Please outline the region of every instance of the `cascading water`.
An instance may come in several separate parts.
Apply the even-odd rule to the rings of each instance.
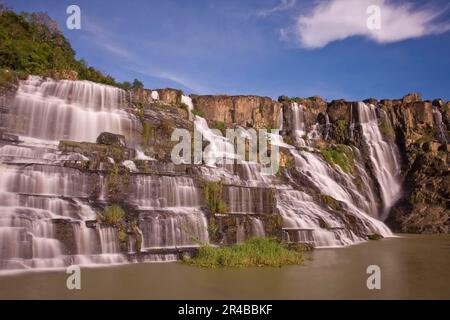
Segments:
[[[63,81],[46,80],[36,76],[31,76],[20,84],[10,112],[11,120],[7,127],[9,131],[16,134],[42,140],[57,141],[64,139],[78,141],[95,142],[99,134],[104,131],[124,135],[131,141],[136,120],[122,109],[126,100],[125,91],[111,86],[102,85],[87,81]]]
[[[137,206],[140,211],[140,224],[142,233],[144,250],[159,248],[176,247],[196,246],[203,243],[208,243],[208,231],[206,218],[200,209],[202,203],[200,191],[194,184],[193,180],[189,177],[151,176],[147,176],[135,175],[133,185],[135,186],[134,197],[131,201],[132,204]]]
[[[365,141],[369,148],[370,158],[376,178],[380,187],[380,193],[383,201],[384,211],[380,218],[385,219],[391,207],[399,197],[401,188],[399,151],[394,143],[390,143],[384,140],[379,128],[376,111],[376,107],[359,101],[358,106],[359,122],[362,128],[363,136]]]
[[[300,146],[305,146],[305,142],[304,138],[306,134],[305,128],[304,115],[303,105],[296,103],[292,103],[291,105],[293,116],[292,122],[292,126],[295,142]]]

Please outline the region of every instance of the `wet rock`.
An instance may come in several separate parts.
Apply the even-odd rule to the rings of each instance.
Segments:
[[[115,134],[107,132],[102,132],[97,138],[96,142],[99,144],[108,145],[118,147],[124,147],[126,146],[125,141],[125,137],[122,135]]]

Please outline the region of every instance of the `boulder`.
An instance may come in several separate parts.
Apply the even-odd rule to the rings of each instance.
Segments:
[[[115,134],[107,132],[102,132],[97,138],[96,143],[97,141],[97,144],[107,145],[119,147],[124,147],[126,146],[125,141],[125,137],[122,135]]]

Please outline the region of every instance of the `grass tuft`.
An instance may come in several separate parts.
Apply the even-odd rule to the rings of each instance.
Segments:
[[[184,258],[182,261],[187,264],[207,268],[232,267],[250,267],[254,266],[261,267],[265,266],[272,267],[279,267],[287,265],[301,265],[304,261],[303,255],[298,252],[289,250],[281,243],[273,238],[255,237],[249,239],[241,244],[237,244],[227,247],[222,247],[202,246],[193,258]]]

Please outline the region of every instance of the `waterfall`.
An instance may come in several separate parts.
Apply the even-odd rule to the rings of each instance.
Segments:
[[[187,106],[189,115],[189,118],[192,122],[193,118],[192,112],[193,110],[193,104],[192,99],[188,96],[182,95],[181,100],[181,102],[185,104]]]
[[[438,127],[439,133],[439,138],[441,143],[446,144],[447,144],[447,129],[443,121],[441,112],[435,107],[434,106],[432,112],[433,116],[435,125]]]
[[[261,220],[257,218],[253,218],[252,216],[251,220],[252,228],[252,234],[253,236],[264,237],[265,235],[264,226]]]
[[[207,121],[203,118],[199,116],[195,116],[194,124],[197,131],[201,134],[202,138],[209,142],[209,144],[203,151],[203,159],[206,165],[214,167],[216,164],[225,162],[224,159],[236,159],[236,157],[234,145],[229,142],[227,138],[220,135],[216,133],[216,132],[209,128]]]
[[[134,197],[130,200],[132,204],[136,205],[141,212],[139,218],[139,223],[143,239],[143,250],[158,248],[171,247],[196,246],[202,243],[208,243],[209,239],[206,219],[200,208],[202,201],[200,190],[194,184],[192,178],[180,176],[151,176],[135,175],[133,184],[135,185]]]
[[[21,81],[10,112],[11,119],[7,129],[13,133],[43,140],[56,141],[65,139],[79,141],[94,142],[101,132],[109,132],[124,135],[131,140],[135,126],[135,119],[122,109],[126,101],[125,91],[117,88],[86,81],[71,81],[65,80],[57,81],[34,76],[30,76],[27,80]]]
[[[160,248],[183,247],[197,246],[209,242],[207,223],[206,219],[202,213],[196,210],[178,209],[176,213],[172,212],[156,214],[155,213],[145,214],[141,214],[140,218],[140,222],[143,238],[143,251],[150,249]]]
[[[159,95],[158,91],[154,90],[152,91],[151,92],[151,98],[154,100],[159,100],[160,98],[159,99]]]
[[[305,146],[306,144],[304,138],[306,134],[305,128],[304,113],[304,109],[303,105],[296,103],[292,103],[291,105],[293,117],[291,121],[294,137],[293,137],[299,146]]]
[[[390,143],[384,140],[379,128],[376,111],[376,107],[359,101],[358,106],[359,122],[362,128],[364,140],[368,146],[371,163],[373,167],[376,178],[380,187],[380,192],[384,207],[384,211],[380,218],[384,219],[388,217],[389,210],[399,197],[401,185],[400,176],[400,165],[398,149],[394,143]]]
[[[135,191],[133,196],[132,203],[138,206],[142,210],[161,209],[175,207],[199,207],[201,204],[201,196],[200,191],[196,188],[192,179],[187,177],[153,176],[135,175],[133,181]]]

